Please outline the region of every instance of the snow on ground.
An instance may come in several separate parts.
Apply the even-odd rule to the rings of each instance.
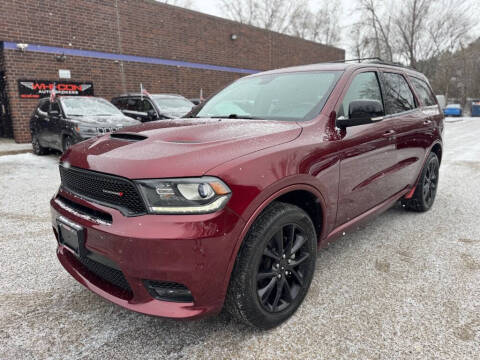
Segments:
[[[48,201],[58,186],[59,180],[56,156],[37,157],[32,154],[0,156],[0,252],[1,256],[0,289],[0,359],[128,359],[166,358],[171,359],[276,359],[480,359],[480,221],[480,119],[450,119],[446,124],[445,152],[441,170],[439,193],[433,209],[425,214],[408,213],[397,206],[357,231],[350,233],[319,253],[314,281],[305,302],[291,320],[278,328],[267,332],[254,331],[232,321],[225,315],[194,322],[181,322],[136,314],[109,303],[85,289],[68,275],[58,263],[55,254],[55,241],[51,229]]]
[[[2,155],[2,153],[9,152],[13,153],[14,152],[24,152],[31,151],[33,146],[29,143],[20,144],[16,143],[13,139],[1,138],[0,139],[0,155]]]

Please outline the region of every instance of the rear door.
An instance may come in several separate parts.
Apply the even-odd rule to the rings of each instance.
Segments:
[[[395,167],[392,170],[397,191],[401,190],[412,185],[416,179],[422,165],[426,150],[426,140],[424,131],[428,125],[428,117],[420,109],[418,100],[415,96],[405,75],[401,72],[389,71],[382,72],[383,84],[386,112],[386,118],[394,122],[396,134],[396,154],[397,158]]]
[[[340,163],[340,172],[339,195],[336,226],[340,226],[379,204],[395,194],[396,187],[392,185],[393,180],[389,170],[396,164],[396,157],[394,123],[390,118],[379,122],[349,127],[341,131],[342,152]],[[377,69],[363,70],[356,73],[344,93],[340,106],[337,111],[338,116],[348,117],[349,103],[355,100],[375,100],[384,103]]]

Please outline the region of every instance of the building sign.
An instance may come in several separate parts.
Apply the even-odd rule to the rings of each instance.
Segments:
[[[93,82],[54,81],[44,80],[18,80],[18,86],[20,98],[27,99],[37,99],[47,97],[49,97],[55,83],[56,96],[94,96]]]

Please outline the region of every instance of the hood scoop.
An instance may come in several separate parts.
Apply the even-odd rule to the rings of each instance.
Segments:
[[[128,141],[141,141],[147,139],[147,136],[141,135],[137,133],[117,132],[116,133],[112,133],[110,136],[111,138],[116,139]]]

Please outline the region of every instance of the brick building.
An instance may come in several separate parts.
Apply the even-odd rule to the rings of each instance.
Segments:
[[[0,2],[0,136],[13,136],[17,142],[30,142],[29,117],[39,99],[20,97],[20,80],[74,81],[93,83],[94,94],[108,99],[125,92],[138,91],[140,82],[151,93],[178,93],[188,97],[198,97],[201,88],[207,96],[235,79],[250,73],[268,69],[340,59],[344,59],[344,50],[268,31],[212,16],[148,0],[10,0]],[[69,70],[62,72],[61,80],[59,70]]]

